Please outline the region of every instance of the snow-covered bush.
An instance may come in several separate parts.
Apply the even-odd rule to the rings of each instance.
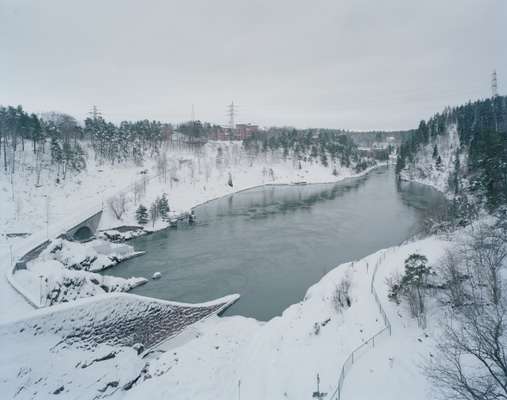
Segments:
[[[397,272],[395,272],[391,274],[385,279],[385,282],[388,287],[388,298],[392,301],[399,305],[401,301],[400,297],[401,279],[401,275]]]

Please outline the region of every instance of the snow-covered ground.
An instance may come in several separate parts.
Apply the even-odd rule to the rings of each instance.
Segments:
[[[75,175],[70,174],[66,179],[56,183],[54,170],[44,170],[40,180],[40,185],[36,187],[30,152],[19,152],[20,165],[13,179],[8,175],[0,174],[0,202],[3,206],[0,221],[2,238],[6,234],[44,232],[50,227],[71,216],[87,215],[88,210],[99,210],[102,206],[105,210],[101,223],[101,229],[127,224],[137,224],[134,211],[140,203],[148,207],[156,198],[166,192],[172,210],[179,212],[186,211],[200,203],[254,186],[273,183],[290,183],[304,181],[313,183],[332,182],[357,175],[351,168],[337,166],[337,176],[332,174],[334,166],[324,167],[319,161],[303,162],[299,170],[295,165],[295,161],[270,152],[260,155],[254,160],[245,153],[240,142],[210,142],[198,150],[183,146],[170,146],[163,151],[167,158],[167,166],[163,168],[157,167],[157,160],[150,159],[140,166],[130,163],[114,164],[99,164],[92,156],[88,158],[87,170]],[[119,197],[120,192],[125,194],[125,212],[117,219],[109,205],[111,197]],[[233,187],[228,185],[230,172]]]
[[[417,252],[427,256],[430,264],[437,264],[439,258],[452,243],[448,238],[432,237],[380,251],[365,258],[338,266],[309,289],[303,301],[288,308],[282,315],[267,322],[241,317],[211,317],[190,326],[173,339],[165,342],[143,360],[131,349],[116,349],[115,357],[107,358],[112,350],[103,343],[96,355],[80,348],[66,353],[59,350],[50,359],[54,369],[43,369],[57,341],[54,332],[30,326],[40,338],[36,341],[20,336],[19,321],[4,322],[1,326],[3,343],[11,343],[12,351],[5,352],[1,365],[9,365],[0,382],[0,389],[11,397],[22,387],[18,398],[49,398],[56,392],[65,394],[65,398],[93,398],[112,394],[114,398],[191,399],[255,399],[267,398],[308,399],[316,389],[316,378],[319,373],[321,391],[332,393],[336,388],[342,364],[352,350],[383,328],[384,324],[370,289],[374,264],[381,259],[374,285],[392,324],[392,335],[379,339],[374,348],[356,360],[346,377],[341,398],[431,399],[431,392],[417,365],[431,353],[431,339],[435,336],[431,316],[426,332],[420,329],[404,307],[387,301],[385,278],[396,271],[401,271],[408,255]],[[167,193],[172,211],[185,211],[198,204],[246,188],[270,183],[329,182],[356,175],[352,170],[341,168],[337,177],[331,174],[332,169],[308,163],[299,171],[291,162],[269,156],[255,163],[236,155],[235,144],[210,143],[205,156],[179,150],[174,166],[164,179],[154,167],[123,166],[102,168],[91,165],[78,184],[73,181],[35,189],[28,183],[20,196],[45,201],[44,192],[50,199],[50,221],[58,220],[48,231],[50,237],[62,228],[71,226],[68,216],[73,214],[75,219],[104,200],[106,204],[101,228],[135,224],[134,212],[139,202],[148,206],[158,196]],[[21,231],[37,232],[32,237],[5,242],[2,268],[9,269],[8,245],[14,243],[16,256],[45,237],[46,209],[33,207],[15,217],[2,215],[8,232]],[[1,316],[4,320],[27,313],[29,305],[3,281],[0,290],[4,301]],[[118,220],[107,205],[107,197],[116,194],[125,185],[131,185],[125,192],[126,202],[124,215]],[[336,308],[337,289],[343,281],[350,281],[350,307]],[[3,182],[3,201],[16,211],[17,201],[9,199],[9,183]],[[82,371],[80,366],[91,362],[101,368],[87,368],[83,383],[76,384]],[[217,165],[216,146],[226,147],[228,156]],[[140,179],[143,194],[134,194],[133,179]],[[82,306],[95,299],[81,299],[64,307]],[[85,320],[76,319],[72,324],[78,330]],[[63,262],[51,258],[40,263]],[[53,312],[49,309],[43,311],[48,319]],[[161,228],[164,224],[157,222],[153,228]],[[148,175],[138,174],[148,168]],[[228,185],[230,172],[233,186]]]
[[[304,181],[311,183],[330,182],[366,173],[366,170],[358,174],[351,168],[330,165],[326,168],[318,162],[302,162],[300,170],[293,159],[285,159],[277,153],[268,152],[253,159],[246,154],[240,142],[210,142],[198,150],[188,146],[174,145],[163,150],[167,160],[166,168],[160,168],[160,159],[146,161],[142,167],[133,164],[101,165],[89,157],[86,171],[56,182],[54,172],[45,171],[40,180],[40,185],[36,186],[29,152],[19,153],[20,165],[12,180],[4,174],[0,174],[0,202],[6,212],[0,213],[0,225],[5,230],[0,242],[0,268],[4,274],[12,270],[12,263],[27,252],[47,239],[55,238],[63,232],[103,208],[100,230],[126,225],[136,225],[135,212],[140,203],[148,208],[155,199],[166,192],[172,213],[182,213],[201,203],[238,191],[265,184],[287,184]],[[18,315],[17,306],[27,312],[25,302],[3,279],[0,283],[0,292],[6,305],[0,312],[0,319]],[[33,300],[40,297],[40,280],[36,279],[25,279],[30,285],[28,297]],[[160,219],[147,225],[148,229],[162,229],[168,224]],[[8,233],[31,232],[27,238],[7,238]],[[111,208],[111,200],[121,200],[120,215]],[[46,264],[43,272],[48,275],[50,266]],[[82,292],[91,294],[95,289]],[[332,174],[336,166],[337,175]],[[56,268],[53,273],[60,275]]]
[[[60,239],[56,239],[35,259],[26,263],[26,269],[19,270],[10,277],[30,300],[32,304],[41,307],[106,293],[117,292],[125,292],[148,281],[144,278],[137,278],[133,277],[128,279],[101,275],[96,273],[127,259],[144,254],[133,250],[133,246],[112,243],[102,240],[95,240],[81,244]]]
[[[92,297],[81,301],[57,306],[28,314],[24,317],[5,323],[0,323],[0,340],[2,344],[0,355],[0,389],[2,399],[49,399],[57,395],[64,399],[90,399],[107,396],[116,391],[122,391],[134,382],[140,375],[145,376],[144,371],[147,365],[146,350],[168,337],[176,335],[188,325],[221,311],[237,299],[237,295],[228,296],[212,302],[193,305],[163,301],[127,294],[115,294]]]
[[[374,265],[380,259],[375,282],[376,290],[392,324],[392,336],[384,336],[377,341],[375,346],[355,361],[345,379],[342,399],[367,399],[432,399],[430,389],[419,368],[420,363],[429,357],[435,332],[433,328],[436,320],[430,315],[426,331],[419,328],[403,304],[399,306],[387,300],[387,287],[385,278],[396,271],[401,271],[408,255],[416,252],[427,256],[431,265],[437,265],[439,259],[452,243],[449,238],[432,237],[377,252],[363,259],[338,266],[309,289],[303,301],[288,308],[282,315],[267,322],[261,322],[245,317],[212,317],[192,325],[175,338],[162,344],[143,363],[131,348],[118,350],[118,358],[97,365],[101,366],[87,370],[86,382],[97,380],[103,385],[113,380],[110,374],[117,374],[121,386],[107,389],[104,394],[114,392],[114,398],[189,399],[237,399],[240,390],[242,399],[277,398],[308,399],[316,388],[316,375],[320,374],[320,390],[331,394],[335,390],[342,364],[352,350],[382,328],[384,324],[370,290],[370,286]],[[48,393],[64,385],[66,398],[92,398],[101,385],[97,384],[87,393],[82,384],[74,384],[81,369],[72,364],[103,357],[113,351],[108,347],[100,347],[89,354],[79,349],[69,352],[71,361],[59,350],[53,358],[65,358],[55,371],[42,374],[36,364],[26,371],[26,364],[30,362],[27,351],[21,358],[9,358],[10,372],[0,383],[11,390],[22,381],[40,389],[37,379],[44,381],[44,396],[23,396],[19,398],[45,398]],[[336,289],[344,279],[351,282],[350,291],[351,307],[336,308]],[[45,329],[40,329],[39,348],[25,347],[34,354],[44,354],[56,344]],[[3,343],[10,343],[19,334],[12,328],[20,323],[3,324]],[[130,390],[124,390],[120,387],[138,375],[142,368],[142,374]],[[66,373],[69,384],[65,385],[61,377]],[[81,321],[78,317],[73,325],[79,328]]]
[[[374,265],[378,259],[382,260],[378,269],[375,286],[392,325],[392,336],[384,336],[376,342],[375,347],[356,359],[346,377],[342,394],[342,399],[433,399],[418,364],[429,357],[433,335],[431,316],[426,332],[419,328],[404,306],[388,302],[385,278],[396,271],[401,271],[409,254],[417,252],[427,256],[431,265],[435,264],[451,243],[443,238],[433,237],[377,252],[361,260],[341,265],[331,271],[308,291],[303,301],[288,308],[281,316],[264,323],[241,317],[212,318],[192,326],[183,335],[161,347],[165,352],[151,361],[147,371],[153,378],[138,384],[128,392],[117,394],[118,398],[135,399],[145,397],[153,399],[237,399],[240,391],[241,399],[308,399],[316,389],[316,375],[320,376],[320,390],[330,395],[336,388],[341,367],[350,352],[383,327],[383,321],[370,291],[370,283]],[[336,311],[334,299],[337,287],[344,278],[351,281],[351,307]]]

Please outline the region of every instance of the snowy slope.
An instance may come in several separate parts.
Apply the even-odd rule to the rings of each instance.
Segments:
[[[90,154],[86,170],[55,183],[55,170],[44,170],[39,186],[35,186],[32,153],[21,151],[18,158],[21,164],[13,178],[0,173],[0,202],[3,208],[0,217],[0,234],[45,231],[47,225],[51,226],[70,215],[81,215],[83,210],[105,209],[101,226],[106,228],[135,223],[134,215],[137,204],[142,203],[148,207],[153,200],[164,193],[168,194],[170,207],[175,211],[185,211],[202,202],[250,187],[270,183],[289,183],[298,181],[319,182],[336,181],[356,174],[351,168],[337,167],[338,176],[332,175],[333,167],[324,167],[318,162],[302,162],[302,169],[295,168],[294,161],[273,153],[261,154],[254,161],[243,150],[240,142],[209,142],[200,150],[179,146],[169,146],[165,151],[168,163],[164,172],[157,168],[156,160],[151,159],[139,166],[132,163],[113,164],[99,164],[94,160],[92,150],[88,149]],[[114,215],[108,204],[111,197],[120,193],[126,194],[127,206],[125,214],[119,219]],[[133,192],[136,184],[142,193],[135,196]],[[229,172],[232,176],[233,188],[228,185]],[[222,155],[217,158],[219,147]]]
[[[335,390],[341,366],[351,350],[362,343],[384,326],[377,307],[370,292],[370,283],[373,265],[385,253],[377,273],[376,288],[393,324],[393,336],[380,339],[374,348],[355,361],[344,383],[343,399],[431,399],[425,379],[421,374],[416,362],[428,356],[431,347],[429,340],[404,308],[387,302],[385,276],[402,269],[405,258],[415,251],[428,256],[430,263],[436,263],[450,243],[434,237],[376,253],[359,261],[338,266],[309,289],[303,301],[288,308],[281,316],[264,323],[241,317],[214,318],[195,325],[177,341],[167,343],[163,348],[166,352],[150,362],[148,370],[153,379],[138,384],[124,396],[118,392],[118,398],[133,399],[147,397],[154,399],[237,399],[240,390],[242,399],[308,399],[316,389],[316,374],[321,378],[320,390],[329,394]],[[351,290],[352,306],[338,313],[334,307],[333,298],[337,286],[346,275],[352,282]],[[316,334],[315,323],[321,326]],[[430,322],[429,336],[432,337]]]
[[[0,390],[2,398],[31,399],[47,399],[57,395],[66,399],[90,399],[105,397],[114,392],[128,387],[142,374],[147,362],[144,358],[142,343],[146,348],[178,333],[187,326],[222,310],[237,299],[237,295],[230,296],[211,302],[194,305],[162,301],[133,295],[117,294],[106,296],[99,296],[65,305],[61,305],[31,314],[23,318],[0,324],[0,338],[2,345],[0,356]]]
[[[400,174],[402,179],[419,183],[431,186],[443,193],[449,196],[453,194],[449,184],[451,176],[455,169],[455,159],[456,151],[460,146],[460,142],[456,125],[452,124],[447,127],[446,134],[432,138],[428,144],[420,149],[416,154],[413,163],[407,162],[407,166]],[[435,144],[442,161],[440,166],[437,165],[436,161],[433,157],[433,153]],[[460,165],[466,165],[465,153],[460,154]]]
[[[241,317],[212,317],[189,327],[176,337],[162,344],[141,362],[131,348],[113,348],[118,357],[94,363],[84,376],[76,375],[76,364],[107,356],[112,350],[107,343],[100,343],[94,351],[86,353],[72,347],[66,355],[60,349],[54,354],[43,349],[53,349],[58,339],[42,324],[42,334],[35,347],[32,336],[19,336],[18,322],[0,325],[3,343],[14,341],[15,356],[5,352],[1,365],[13,364],[17,367],[4,372],[2,385],[12,391],[27,386],[47,395],[33,398],[45,398],[63,384],[67,398],[91,398],[109,382],[119,381],[118,386],[107,388],[104,393],[114,393],[113,398],[130,399],[237,399],[240,390],[242,399],[278,398],[308,399],[316,388],[316,373],[321,377],[320,391],[331,393],[336,389],[340,368],[351,351],[384,326],[376,304],[370,291],[374,263],[381,259],[375,281],[375,287],[392,324],[392,337],[385,336],[354,362],[345,379],[342,399],[433,399],[430,389],[418,366],[431,355],[433,338],[438,334],[437,318],[430,313],[428,328],[424,331],[418,327],[403,304],[398,306],[388,301],[385,278],[396,271],[401,271],[408,255],[417,252],[427,256],[431,265],[437,265],[439,259],[453,242],[443,238],[431,237],[377,252],[361,260],[340,265],[328,273],[316,284],[310,288],[302,301],[289,307],[282,315],[267,322]],[[350,281],[351,307],[337,310],[335,304],[336,288],[345,279]],[[37,353],[59,364],[54,372],[41,374]],[[108,308],[86,309],[96,318],[108,314]],[[80,301],[82,305],[97,303],[103,296]],[[78,319],[65,326],[79,328],[85,320]],[[136,382],[128,391],[121,388],[139,375]],[[28,364],[35,364],[27,370],[22,366]],[[48,316],[59,315],[46,310]],[[38,328],[31,324],[31,333]],[[30,394],[19,398],[32,398]]]

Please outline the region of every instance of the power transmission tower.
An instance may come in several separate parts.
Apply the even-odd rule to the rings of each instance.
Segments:
[[[95,120],[99,118],[102,117],[102,114],[96,105],[94,105],[91,107],[91,111],[88,113],[94,121]]]
[[[492,74],[491,84],[492,98],[494,98],[498,96],[497,76],[496,70],[494,70]]]
[[[194,104],[192,104],[191,113],[191,121],[194,122],[195,120],[195,109]]]
[[[227,108],[227,114],[229,117],[229,126],[231,130],[232,131],[235,127],[235,116],[237,112],[236,108],[238,107],[233,103],[235,102],[231,102],[231,103]]]
[[[495,99],[498,95],[497,77],[496,70],[493,70],[491,78],[491,82],[492,100],[496,100]],[[498,122],[496,113],[495,108],[495,101],[492,101],[492,105],[493,115],[495,126],[495,132],[498,132]]]

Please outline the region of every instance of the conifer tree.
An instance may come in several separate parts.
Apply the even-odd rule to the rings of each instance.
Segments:
[[[160,199],[158,201],[158,208],[160,216],[163,220],[166,220],[168,216],[170,209],[167,197],[168,196],[164,193]]]
[[[439,156],[437,144],[435,144],[433,149],[433,153],[432,156],[434,160],[435,158],[435,161],[438,157]]]
[[[147,224],[148,220],[148,211],[146,207],[144,205],[140,204],[136,211],[136,219],[139,224],[143,225]]]
[[[442,160],[440,156],[439,154],[436,160],[436,166],[438,170],[439,168],[439,171],[442,167]]]

